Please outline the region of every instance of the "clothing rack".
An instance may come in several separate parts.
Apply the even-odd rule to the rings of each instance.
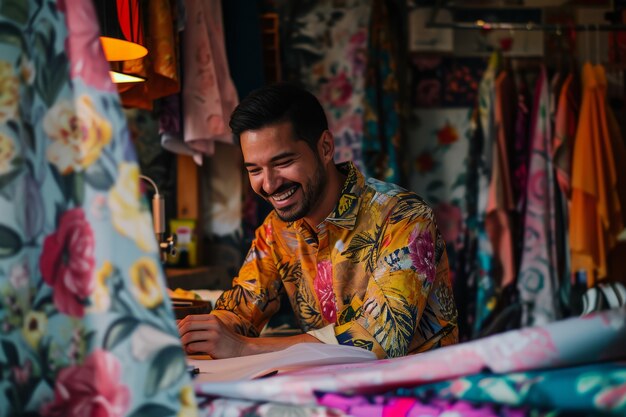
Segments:
[[[428,28],[445,28],[465,30],[516,30],[539,31],[552,31],[558,34],[565,30],[578,32],[587,31],[626,31],[626,24],[575,24],[567,25],[539,23],[530,21],[526,23],[512,22],[487,22],[480,20],[473,22],[438,22],[437,17],[441,9],[455,9],[446,1],[438,0],[433,8],[426,26]]]

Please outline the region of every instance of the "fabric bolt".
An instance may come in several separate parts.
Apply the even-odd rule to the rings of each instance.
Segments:
[[[524,218],[524,242],[518,280],[518,288],[522,304],[522,325],[544,324],[561,318],[563,314],[559,304],[558,293],[560,279],[558,271],[556,224],[556,182],[554,175],[551,122],[549,118],[550,99],[548,89],[548,81],[545,68],[542,68],[536,83],[531,128],[531,151],[526,202],[527,206]]]
[[[343,417],[348,415],[335,408],[327,407],[320,405],[311,405],[307,406],[284,404],[266,401],[252,401],[243,399],[213,398],[208,398],[202,407],[207,416],[234,417],[274,417],[278,416],[317,417]]]
[[[279,294],[286,292],[301,329],[307,331],[321,328],[335,322],[335,336],[340,344],[358,346],[374,352],[379,357],[396,357],[454,343],[457,339],[456,312],[449,282],[447,257],[443,240],[435,224],[432,210],[416,195],[397,186],[372,179],[366,180],[351,162],[338,166],[347,176],[337,207],[323,222],[311,229],[303,219],[289,223],[281,222],[273,210],[256,232],[255,239],[231,290],[225,292],[216,304],[213,314],[241,334],[256,336],[279,307]]]
[[[109,77],[107,64],[100,44],[97,20],[92,2],[38,1],[6,1],[0,9],[0,82],[3,86],[0,110],[0,355],[0,416],[28,415],[81,417],[107,414],[112,417],[151,415],[198,415],[195,399],[165,286],[149,210],[140,197],[137,160],[117,93]]]
[[[230,115],[238,103],[237,92],[230,76],[225,48],[222,15],[221,0],[185,0],[187,19],[182,44],[184,59],[184,72],[182,92],[183,110],[183,127],[184,141],[195,151],[205,155],[214,155],[216,141],[232,144],[233,140],[228,124]],[[199,165],[202,161],[200,155],[195,154],[194,159]]]
[[[622,361],[611,362],[545,370],[537,370],[496,375],[488,373],[480,373],[464,377],[411,388],[402,388],[394,392],[394,396],[415,397],[422,399],[435,398],[446,400],[460,399],[474,403],[483,404],[535,407],[539,409],[557,411],[565,415],[572,413],[591,415],[599,414],[608,415],[623,415],[626,411],[626,363]]]
[[[572,166],[572,198],[570,208],[570,220],[569,231],[572,256],[572,272],[585,272],[589,287],[608,277],[607,260],[612,249],[616,246],[617,237],[624,227],[620,203],[617,178],[618,165],[616,159],[620,155],[613,150],[614,141],[611,137],[607,116],[606,93],[606,85],[590,62],[583,66],[583,94],[575,142]]]
[[[626,342],[626,307],[617,309],[507,332],[414,355],[364,363],[324,366],[258,380],[245,380],[230,382],[196,383],[196,391],[201,395],[309,405],[318,403],[316,393],[355,394],[365,393],[369,395],[384,394],[399,387],[412,388],[428,383],[450,380],[482,373],[497,375],[580,366],[623,359]],[[620,406],[624,393],[619,390],[610,392],[607,401],[616,398],[614,407]],[[598,390],[598,386],[589,385],[590,390]],[[550,408],[550,400],[546,399],[546,405]],[[523,400],[518,406],[526,405]]]
[[[488,404],[478,405],[463,401],[448,401],[436,399],[427,401],[400,395],[371,396],[373,395],[342,396],[334,394],[324,394],[320,396],[319,403],[325,406],[341,410],[354,417],[387,416],[410,417],[416,416],[443,417],[447,416],[462,417],[496,417],[500,416],[521,417],[528,415],[527,410],[504,407]]]
[[[398,25],[398,19],[393,19],[390,15],[388,3],[382,0],[373,0],[367,55],[368,56],[365,83],[364,112],[364,125],[362,149],[364,162],[367,176],[398,184],[402,183],[402,176],[399,163],[399,152],[402,143],[400,121],[401,104],[400,99],[398,65],[398,40],[394,38],[394,27]]]
[[[123,73],[138,75],[147,78],[145,82],[124,85],[119,87],[123,106],[153,110],[154,100],[180,92],[180,81],[178,64],[178,34],[174,29],[176,14],[174,5],[168,0],[153,0],[141,4],[145,9],[146,21],[146,46],[149,53],[143,58],[122,62]]]
[[[286,80],[301,83],[319,99],[328,116],[329,128],[335,139],[335,162],[353,161],[362,172],[367,172],[362,154],[364,109],[368,30],[370,20],[372,4],[371,0],[350,0],[339,2],[332,0],[323,0],[312,2],[299,2],[283,1],[285,9],[280,12],[289,19],[281,25],[284,31],[283,54]]]
[[[485,227],[493,248],[493,258],[492,279],[498,289],[513,283],[515,279],[516,269],[513,248],[513,236],[512,217],[514,208],[514,200],[510,174],[510,158],[509,145],[512,141],[513,135],[512,131],[514,116],[513,104],[514,92],[514,85],[512,77],[508,71],[504,70],[497,77],[495,83],[495,99],[493,108],[495,129],[494,144],[491,149],[493,153],[491,175],[488,192],[488,198],[486,210]]]

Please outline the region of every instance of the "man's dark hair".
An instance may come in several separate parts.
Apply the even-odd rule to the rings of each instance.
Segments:
[[[248,130],[254,130],[278,123],[287,121],[291,123],[296,140],[304,140],[315,151],[317,143],[323,132],[328,129],[327,118],[321,105],[315,96],[300,86],[290,83],[278,83],[262,87],[252,92],[242,100],[232,113],[229,125],[238,143],[242,133]]]

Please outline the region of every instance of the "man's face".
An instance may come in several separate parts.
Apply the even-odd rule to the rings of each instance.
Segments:
[[[327,183],[326,171],[317,152],[312,150],[305,141],[295,139],[290,122],[283,122],[255,130],[242,132],[240,142],[246,168],[253,190],[269,202],[283,221],[293,221],[310,215],[315,209],[320,200]]]

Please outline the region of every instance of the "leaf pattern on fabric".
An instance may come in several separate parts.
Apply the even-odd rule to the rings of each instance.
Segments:
[[[395,195],[399,200],[392,213],[390,216],[390,223],[394,224],[404,220],[408,222],[411,222],[419,218],[426,220],[433,220],[434,216],[431,208],[425,203],[423,199],[414,193],[406,192],[402,192]]]
[[[278,272],[281,278],[284,283],[296,283],[300,281],[302,277],[302,267],[300,262],[289,263],[288,261],[284,263],[279,263],[278,268]]]
[[[377,225],[373,235],[366,231],[359,233],[352,239],[347,249],[341,254],[354,263],[365,262],[367,271],[371,272],[375,269],[378,259],[381,240],[383,238],[382,227]]]
[[[368,297],[364,302],[362,307],[364,319],[373,323],[373,329],[372,334],[387,353],[389,357],[396,357],[406,355],[409,343],[412,338],[414,326],[417,318],[417,311],[415,306],[411,305],[406,298],[405,290],[395,287],[399,283],[393,279],[393,273],[390,277],[376,280],[374,285],[370,286],[367,293]]]
[[[235,285],[228,293],[228,298],[223,295],[217,299],[215,307],[217,309],[221,309],[230,311],[234,312],[239,305],[243,302],[246,296],[246,290],[240,285]]]
[[[337,324],[343,324],[355,320],[361,316],[362,308],[362,301],[355,294],[350,301],[340,312],[338,315],[338,319]]]
[[[300,325],[305,332],[313,329],[317,329],[323,327],[323,321],[321,313],[317,305],[317,301],[309,285],[304,284],[298,287],[295,299],[296,306],[295,311],[299,318]]]

